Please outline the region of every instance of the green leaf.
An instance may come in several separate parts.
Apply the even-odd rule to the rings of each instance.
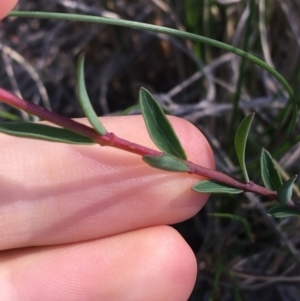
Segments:
[[[187,172],[189,169],[188,165],[185,162],[178,158],[173,156],[162,154],[164,155],[154,156],[143,156],[143,160],[149,165],[156,168],[168,171],[183,172]]]
[[[290,216],[299,216],[300,218],[300,211],[294,208],[295,207],[291,207],[284,205],[278,205],[271,208],[267,211],[267,215],[269,215],[278,218],[282,218]]]
[[[124,116],[128,115],[135,110],[140,109],[140,104],[138,103],[139,104],[135,104],[127,108],[119,113],[119,116]]]
[[[245,160],[245,154],[246,144],[250,127],[254,117],[254,113],[252,113],[244,118],[239,127],[235,136],[234,144],[239,163],[243,173],[246,182],[248,183],[249,181]]]
[[[105,135],[106,134],[106,130],[105,128],[99,120],[99,119],[94,110],[92,106],[88,95],[86,89],[84,77],[84,58],[85,60],[84,54],[81,54],[78,59],[77,66],[77,92],[80,104],[84,113],[92,126],[95,130],[97,132],[101,135]]]
[[[261,174],[265,187],[272,190],[277,190],[282,184],[282,180],[278,171],[276,168],[272,157],[268,151],[264,149],[262,149],[262,151],[260,159],[261,170]]]
[[[293,189],[293,185],[297,177],[298,176],[295,176],[289,179],[277,189],[277,192],[278,198],[281,204],[286,204],[291,200]]]
[[[251,227],[249,222],[246,219],[236,215],[225,213],[208,213],[209,216],[215,217],[226,218],[239,221],[243,224],[244,224],[246,232],[250,240],[253,240],[253,235],[251,231]]]
[[[217,182],[209,180],[204,180],[197,183],[192,186],[192,190],[203,193],[221,193],[234,194],[238,194],[243,192],[243,190],[233,187]]]
[[[4,118],[8,120],[14,121],[18,121],[22,119],[18,116],[14,114],[7,112],[3,110],[0,110],[0,117]]]
[[[73,132],[66,129],[54,127],[46,125],[36,123],[24,122],[0,122],[0,132],[10,135],[14,136],[30,138],[42,140],[46,140],[55,142],[59,142],[73,144],[94,144],[93,140]]]
[[[183,159],[187,159],[185,152],[171,124],[168,120],[161,107],[148,90],[141,88],[139,95],[139,99],[142,112],[148,132],[151,138],[157,147],[165,153]]]

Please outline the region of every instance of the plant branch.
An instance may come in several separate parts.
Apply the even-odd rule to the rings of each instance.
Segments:
[[[187,163],[189,167],[189,173],[207,177],[209,179],[214,180],[218,182],[226,184],[230,186],[238,188],[244,191],[245,192],[251,192],[259,194],[268,197],[277,199],[277,193],[262,186],[258,185],[251,181],[247,183],[241,182],[241,181],[231,177],[228,175],[224,173],[203,167],[189,161],[187,161]]]
[[[65,128],[82,135],[91,138],[94,142],[99,144],[102,146],[111,146],[143,156],[144,155],[151,155],[153,156],[162,154],[161,152],[157,151],[151,149],[128,141],[123,139],[116,136],[112,133],[107,133],[104,135],[99,135],[94,129],[90,127],[55,113],[47,110],[35,104],[22,99],[12,93],[0,88],[0,101],[7,104],[11,106],[25,111],[30,114],[37,116],[43,120],[46,120],[61,127]]]
[[[48,121],[56,125],[67,129],[92,139],[96,143],[100,144],[102,146],[110,146],[142,156],[159,156],[163,154],[162,152],[134,143],[118,137],[113,133],[108,132],[103,135],[98,134],[94,129],[85,125],[60,115],[47,110],[37,105],[24,100],[13,94],[1,88],[0,89],[0,101],[16,108],[23,110],[40,118]],[[197,175],[241,189],[244,191],[253,192],[265,196],[277,199],[277,193],[262,186],[260,186],[252,182],[245,183],[231,177],[230,176],[215,170],[204,167],[191,162],[182,160],[189,166],[188,173]]]

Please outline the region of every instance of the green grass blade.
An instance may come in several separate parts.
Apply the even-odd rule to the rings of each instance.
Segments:
[[[52,19],[94,23],[98,23],[110,25],[127,27],[135,29],[152,31],[175,36],[185,39],[201,42],[233,53],[239,56],[244,57],[250,61],[266,70],[271,74],[283,85],[292,98],[294,94],[292,89],[284,78],[277,71],[262,60],[253,55],[231,45],[212,39],[199,35],[171,28],[149,24],[133,21],[86,15],[77,14],[45,12],[21,11],[13,11],[8,16],[12,16],[29,18]]]
[[[83,111],[90,123],[92,125],[96,132],[97,132],[101,135],[105,135],[106,134],[106,130],[105,128],[99,120],[99,119],[94,110],[92,106],[88,95],[86,89],[84,77],[84,58],[85,58],[83,54],[81,54],[78,59],[77,66],[77,90],[79,101]]]
[[[247,57],[243,57],[240,66],[239,71],[239,75],[238,80],[236,85],[236,89],[233,101],[233,105],[229,130],[229,137],[233,137],[235,128],[236,121],[238,114],[238,108],[241,96],[242,89],[243,83],[245,79],[245,70],[247,61]],[[250,42],[251,36],[251,32],[253,32],[253,25],[254,13],[256,9],[256,0],[251,0],[247,2],[249,7],[250,12],[246,23],[245,33],[244,38],[243,49],[247,54],[249,51]]]
[[[142,112],[145,123],[150,136],[153,141],[157,147],[165,153],[177,157],[181,159],[187,159],[185,152],[171,124],[168,120],[165,114],[160,106],[149,91],[143,88],[140,89],[139,99]]]
[[[232,287],[234,299],[233,301],[242,301],[242,299],[239,289],[240,291],[239,286],[236,279],[235,278],[226,266],[223,266],[223,271],[229,278],[232,285]],[[253,242],[253,237],[252,240]]]
[[[288,92],[293,103],[293,109],[291,121],[289,127],[288,134],[294,128],[298,111],[297,108],[297,101],[294,97],[294,92],[288,83],[281,74],[262,60],[253,55],[231,45],[212,39],[199,35],[171,28],[138,22],[133,21],[109,18],[87,15],[63,13],[40,12],[20,11],[13,11],[8,15],[13,16],[31,18],[56,19],[74,21],[96,23],[133,28],[133,29],[146,30],[174,36],[181,38],[203,43],[228,51],[244,58],[263,68],[276,78]]]
[[[247,235],[251,242],[253,239],[253,235],[251,231],[251,227],[249,223],[246,219],[236,215],[227,213],[210,213],[207,215],[214,217],[226,218],[239,221],[240,222],[244,225]]]
[[[220,277],[222,273],[223,269],[222,265],[221,260],[220,258],[217,258],[216,267],[215,276],[209,299],[207,300],[209,301],[213,301],[217,299],[216,294],[218,290],[219,286]]]
[[[275,164],[272,157],[269,152],[264,149],[262,149],[260,160],[261,170],[261,174],[265,187],[272,190],[277,190],[282,184],[282,180],[278,171],[275,166]]]
[[[289,179],[278,188],[277,191],[278,198],[281,204],[285,205],[290,201],[292,196],[293,188],[294,183],[297,178],[297,176],[295,176]]]
[[[243,173],[246,182],[248,183],[249,179],[245,161],[245,154],[246,144],[250,127],[254,117],[254,113],[252,113],[244,118],[239,127],[235,136],[234,144],[239,163]]]
[[[179,172],[187,172],[189,169],[188,165],[183,161],[177,158],[177,157],[166,155],[162,155],[158,156],[143,156],[143,160],[149,165],[156,168],[168,171]]]
[[[8,120],[15,121],[20,121],[21,119],[20,117],[14,114],[7,112],[3,110],[0,110],[0,117],[4,118]]]
[[[209,180],[204,180],[197,183],[192,186],[192,190],[197,192],[204,193],[219,193],[234,194],[238,194],[243,192],[243,190],[233,187],[217,182]]]
[[[89,138],[85,137],[73,132],[66,129],[54,127],[46,125],[36,123],[24,122],[0,122],[0,132],[10,135],[15,136],[49,141],[73,144],[94,144],[93,140]]]
[[[300,217],[300,211],[299,211],[296,209],[295,208],[284,205],[279,205],[273,207],[267,211],[267,215],[269,215],[278,218],[284,218],[290,216],[295,216]]]
[[[139,103],[137,104],[135,104],[127,108],[119,113],[119,116],[126,116],[128,115],[135,110],[140,109],[140,107]]]
[[[207,19],[205,15],[206,11],[206,6],[209,4],[205,2],[207,1],[189,0],[183,1],[185,16],[185,23],[188,31],[192,32],[196,34],[202,34],[207,36],[204,31],[208,26],[204,26],[209,24]],[[205,44],[200,43],[196,41],[193,45],[193,53],[203,62],[207,61],[205,57],[206,53]]]

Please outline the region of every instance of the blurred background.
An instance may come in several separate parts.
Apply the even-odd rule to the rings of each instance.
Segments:
[[[247,146],[246,157],[251,180],[261,183],[259,160],[261,148],[265,147],[277,160],[283,180],[299,173],[299,122],[288,139],[284,139],[286,130],[291,119],[291,106],[287,93],[278,81],[261,68],[232,54],[210,46],[160,34],[111,26],[63,21],[30,19],[11,17],[0,22],[0,86],[51,110],[72,118],[83,116],[76,97],[76,60],[81,50],[86,52],[85,74],[89,96],[98,115],[139,114],[138,99],[138,90],[142,86],[152,91],[167,113],[187,119],[200,129],[208,139],[214,151],[217,169],[234,176],[243,178],[233,148],[234,134],[238,125],[245,115],[256,111]],[[300,220],[294,217],[276,219],[266,215],[266,210],[276,202],[248,193],[239,196],[213,195],[203,210],[192,219],[174,226],[191,246],[198,260],[198,279],[189,301],[204,300],[233,300],[278,301],[300,300],[300,236],[299,232]],[[263,60],[278,70],[291,85],[297,98],[299,94],[300,36],[300,2],[289,0],[248,1],[232,0],[85,0],[47,0],[43,1],[21,0],[16,9],[27,10],[85,14],[131,20],[174,28],[206,36],[245,50]],[[0,104],[0,120],[33,120],[29,115]],[[294,200],[299,201],[299,181],[295,181]]]

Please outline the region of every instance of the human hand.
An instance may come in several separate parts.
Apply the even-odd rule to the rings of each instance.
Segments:
[[[0,288],[2,300],[42,300],[72,300],[177,300],[183,301],[188,299],[194,285],[197,269],[194,255],[186,243],[174,229],[164,225],[181,221],[195,214],[205,203],[207,196],[190,191],[192,184],[197,181],[197,177],[187,174],[167,172],[152,168],[145,164],[140,157],[114,148],[96,146],[76,146],[33,140],[28,140],[4,135],[0,135],[1,146],[0,150],[1,194],[0,228],[2,232],[0,239]],[[189,159],[204,166],[213,167],[213,162],[211,150],[205,139],[197,129],[186,121],[172,117],[172,122],[187,152]],[[147,133],[141,116],[102,118],[105,127],[119,136],[152,148],[155,148]]]
[[[194,285],[197,270],[194,255],[188,246],[176,231],[164,225],[181,221],[195,214],[204,204],[207,197],[190,191],[191,184],[197,181],[194,176],[164,172],[147,166],[138,156],[107,147],[91,146],[72,146],[0,135],[1,146],[0,151],[1,198],[0,225],[2,232],[0,239],[0,282],[1,300],[93,300],[164,300],[183,301],[187,299]],[[173,118],[173,123],[186,149],[190,159],[208,167],[213,167],[212,153],[204,137],[191,125],[183,120]],[[129,140],[155,148],[148,135],[140,115],[131,117],[101,118],[109,130]],[[0,1],[0,18],[14,6],[16,1]]]

